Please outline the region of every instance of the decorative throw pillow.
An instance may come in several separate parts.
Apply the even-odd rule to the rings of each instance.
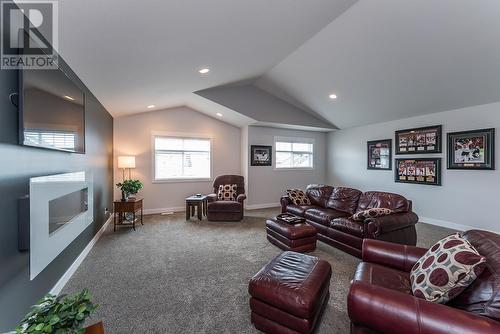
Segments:
[[[394,211],[390,209],[386,208],[373,208],[365,210],[355,213],[352,217],[352,219],[356,221],[363,221],[368,218],[374,218],[387,215],[394,213]]]
[[[311,203],[309,199],[306,194],[302,190],[298,189],[291,189],[287,190],[287,195],[294,204],[299,206],[306,205],[311,205]]]
[[[416,262],[411,271],[410,275],[410,279],[414,296],[420,298],[433,302],[440,303],[445,303],[458,295],[470,285],[481,273],[484,269],[486,264],[486,258],[480,255],[474,247],[457,233],[440,240],[434,245]]]
[[[237,184],[227,184],[223,185],[219,185],[218,192],[218,200],[227,201],[235,201],[237,196]]]

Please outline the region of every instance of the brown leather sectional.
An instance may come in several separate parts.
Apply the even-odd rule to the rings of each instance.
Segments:
[[[463,237],[471,243],[477,251],[487,259],[486,267],[476,280],[460,294],[446,304],[438,304],[414,297],[411,293],[410,272],[412,267],[427,250],[419,247],[405,246],[374,240],[365,240],[362,253],[363,262],[357,268],[348,296],[348,313],[351,320],[351,334],[373,334],[377,333],[394,334],[418,334],[427,333],[438,334],[461,333],[480,333],[487,334],[500,333],[500,235],[488,231],[471,230],[464,233]]]
[[[295,206],[286,195],[281,198],[282,213],[287,212],[306,218],[308,223],[316,228],[318,233],[318,239],[332,246],[361,258],[362,243],[364,239],[375,239],[415,246],[417,238],[415,225],[418,221],[418,217],[412,210],[412,202],[401,195],[391,193],[370,191],[364,193],[356,189],[344,187],[335,187],[319,184],[314,184],[307,187],[305,193],[311,202],[311,206]],[[388,208],[396,212],[392,215],[375,218],[369,218],[362,222],[355,221],[349,218],[355,213],[364,210],[379,207]]]

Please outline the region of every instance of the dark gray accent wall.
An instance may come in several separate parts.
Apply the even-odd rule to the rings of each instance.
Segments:
[[[51,289],[106,221],[105,208],[112,209],[113,191],[113,118],[66,64],[62,62],[61,67],[85,92],[86,100],[86,154],[83,155],[18,146],[18,110],[9,100],[9,94],[18,90],[18,72],[13,70],[0,70],[0,332],[11,330],[35,302]],[[18,252],[18,198],[29,193],[29,177],[48,175],[89,169],[93,173],[94,183],[94,222],[53,261],[47,268],[31,282],[29,278],[29,252]]]

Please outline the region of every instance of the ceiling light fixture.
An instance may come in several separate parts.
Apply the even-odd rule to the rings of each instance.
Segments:
[[[219,113],[216,113],[217,116],[222,117],[223,115],[224,114],[217,112]]]
[[[73,97],[66,95],[63,97],[69,100],[74,101],[75,99]]]
[[[333,93],[329,95],[329,98],[332,99],[336,99],[337,97],[337,95]]]
[[[208,68],[203,68],[199,70],[199,73],[202,74],[206,74],[210,72],[210,69]]]
[[[148,105],[147,108],[150,109],[154,108],[156,106],[154,105]]]

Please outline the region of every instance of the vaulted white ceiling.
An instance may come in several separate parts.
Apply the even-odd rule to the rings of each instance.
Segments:
[[[159,109],[185,104],[211,115],[223,111],[225,120],[236,125],[252,121],[236,110],[204,99],[193,92],[244,80],[254,82],[257,86],[310,113],[315,113],[340,128],[349,127],[492,102],[500,99],[500,1],[495,0],[310,0],[85,0],[65,0],[59,2],[60,35],[59,50],[62,56],[110,112],[115,116],[146,111],[146,105],[154,104]],[[207,65],[212,71],[203,77],[197,71]],[[336,101],[327,97],[333,91],[339,96]]]

